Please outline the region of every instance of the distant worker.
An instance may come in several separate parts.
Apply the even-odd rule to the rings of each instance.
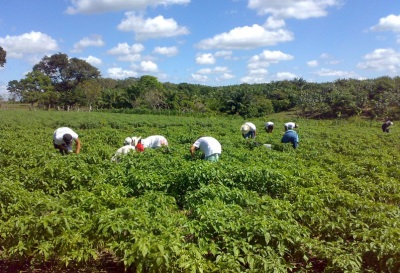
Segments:
[[[140,152],[142,152],[147,148],[152,148],[154,149],[159,148],[163,146],[168,146],[168,142],[166,138],[164,136],[158,135],[154,135],[143,139],[139,136],[140,137],[132,137],[132,145],[135,146],[136,150]]]
[[[292,130],[299,127],[297,123],[292,122],[288,122],[286,123],[285,123],[284,127],[285,131],[290,130]]]
[[[218,161],[221,155],[222,149],[221,145],[215,138],[207,136],[203,136],[205,137],[201,137],[195,141],[192,145],[190,149],[190,152],[193,159],[195,156],[196,150],[201,150],[204,154],[204,160],[215,162]]]
[[[121,157],[127,154],[131,151],[135,151],[135,146],[133,146],[129,143],[130,144],[125,145],[117,150],[113,157],[112,156],[111,161],[116,162],[118,162]]]
[[[274,123],[269,121],[269,123],[268,121],[265,125],[265,129],[267,133],[272,133],[272,132],[274,128]]]
[[[253,123],[249,122],[246,122],[241,126],[241,130],[243,138],[247,139],[250,138],[255,138],[256,136],[256,127]]]
[[[393,125],[393,124],[394,123],[389,120],[387,121],[384,123],[383,123],[382,127],[382,131],[388,133],[389,133],[389,127]]]
[[[282,143],[291,143],[293,148],[296,149],[298,145],[299,141],[299,137],[297,132],[291,129],[288,129],[284,134],[281,140]]]
[[[72,146],[73,142],[74,140],[76,144],[76,149],[74,153],[79,154],[81,146],[81,142],[78,138],[78,134],[71,129],[67,127],[61,127],[57,129],[56,129],[53,134],[53,140],[54,148],[59,150],[62,155],[68,154],[73,152]]]

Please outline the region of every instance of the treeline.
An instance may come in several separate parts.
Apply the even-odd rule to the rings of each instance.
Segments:
[[[381,77],[374,79],[359,80],[355,79],[340,79],[333,82],[321,83],[314,83],[308,82],[301,78],[260,84],[245,84],[215,87],[196,84],[183,83],[177,84],[166,82],[161,84],[156,77],[147,75],[139,78],[129,78],[121,80],[102,78],[98,69],[92,66],[85,61],[75,58],[70,58],[65,54],[59,53],[43,58],[24,79],[10,81],[7,87],[12,101],[18,101],[49,109],[54,108],[87,107],[91,109],[130,109],[137,112],[169,111],[183,113],[197,113],[235,115],[246,117],[260,117],[268,114],[291,110],[296,110],[300,115],[321,118],[344,117],[359,115],[374,118],[390,118],[395,119],[400,117],[400,77]]]

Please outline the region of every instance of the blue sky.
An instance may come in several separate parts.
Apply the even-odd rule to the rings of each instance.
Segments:
[[[330,82],[337,79],[350,78],[364,79],[382,76],[398,76],[400,71],[400,1],[393,0],[129,0],[9,0],[1,3],[0,24],[0,44],[7,52],[7,63],[0,71],[0,95],[7,94],[6,88],[9,81],[22,79],[44,56],[62,52],[69,56],[83,59],[99,69],[102,76],[117,79],[154,75],[162,82],[180,83],[184,82],[218,86],[246,83],[265,83],[287,79],[300,78],[312,82]]]

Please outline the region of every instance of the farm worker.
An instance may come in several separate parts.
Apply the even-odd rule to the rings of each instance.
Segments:
[[[196,150],[201,150],[204,154],[204,158],[205,160],[214,162],[218,161],[220,156],[221,156],[222,149],[221,145],[215,138],[207,136],[205,136],[197,139],[192,145],[190,149],[190,151],[192,158],[194,158]]]
[[[54,131],[53,138],[54,148],[59,149],[59,150],[62,155],[70,153],[72,153],[72,142],[75,141],[76,145],[76,149],[74,153],[79,154],[81,146],[81,142],[78,138],[78,134],[71,129],[67,127],[60,127]]]
[[[285,123],[284,127],[285,131],[295,129],[293,128],[297,128],[299,127],[298,124],[297,124],[293,122],[288,122],[286,123]]]
[[[282,143],[292,143],[293,148],[296,149],[298,145],[299,141],[299,137],[296,131],[289,129],[284,134],[281,140]]]
[[[269,121],[269,123],[268,121],[265,125],[265,129],[267,133],[272,133],[272,132],[274,128],[274,123]]]
[[[249,122],[245,122],[241,127],[241,131],[243,138],[247,139],[250,138],[255,138],[256,136],[256,127],[253,123]]]
[[[164,136],[158,135],[154,135],[146,138],[136,137],[132,137],[132,145],[135,146],[136,150],[140,152],[144,151],[144,149],[149,148],[159,148],[162,146],[168,146],[168,142],[166,138]]]
[[[389,120],[387,121],[384,123],[383,123],[382,127],[382,131],[388,133],[389,133],[389,127],[393,125],[393,124],[394,123]]]
[[[135,151],[135,147],[130,144],[127,144],[117,150],[113,157],[111,159],[112,161],[117,162],[120,157],[127,154],[131,151]]]

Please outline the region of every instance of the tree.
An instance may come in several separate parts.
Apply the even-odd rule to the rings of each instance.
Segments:
[[[4,65],[6,62],[6,52],[0,45],[0,66],[3,67],[4,67]]]
[[[62,53],[58,53],[51,56],[46,56],[37,64],[33,67],[33,71],[39,71],[50,78],[55,90],[62,93],[63,102],[71,105],[76,103],[79,99],[74,93],[75,87],[86,80],[100,78],[100,73],[98,69],[92,66],[84,60],[73,58],[69,59],[67,55]]]
[[[74,58],[69,59],[67,55],[62,53],[58,53],[51,56],[46,56],[37,64],[33,66],[33,71],[41,71],[45,75],[50,77],[51,81],[56,89],[56,91],[63,92],[69,92],[73,90],[76,86],[86,80],[91,79],[95,79],[100,77],[100,73],[98,69],[94,67],[85,61],[80,59]]]

